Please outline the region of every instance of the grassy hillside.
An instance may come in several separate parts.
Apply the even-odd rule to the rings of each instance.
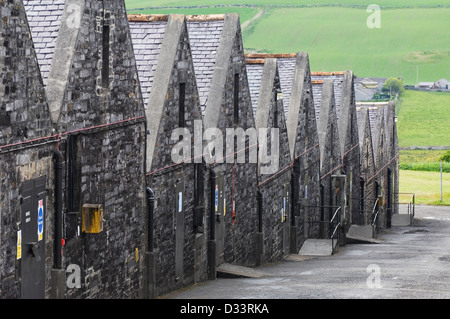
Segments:
[[[450,173],[443,173],[443,203],[440,202],[440,173],[436,172],[425,172],[404,170],[400,170],[400,177],[399,181],[400,185],[400,192],[405,193],[415,193],[416,199],[416,204],[439,205],[450,205]],[[402,195],[400,198],[400,203],[407,203],[410,199],[410,195]]]
[[[212,0],[126,0],[127,10],[134,13],[162,13],[205,14],[239,12],[241,23],[248,22],[259,12],[264,9],[264,14],[250,23],[243,32],[244,46],[248,52],[288,53],[302,51],[308,51],[313,71],[353,70],[356,75],[362,77],[379,77],[402,76],[406,84],[415,84],[419,81],[435,81],[441,78],[450,78],[450,0],[419,0],[414,2],[403,0],[380,0],[375,2],[381,7],[381,29],[368,29],[366,22],[371,13],[366,11],[367,5],[375,3],[371,0],[317,0],[313,2],[309,0],[221,0],[220,4]],[[450,145],[450,94],[406,91],[402,98],[402,103],[398,110],[398,132],[400,146]],[[400,178],[400,192],[416,192],[416,202],[426,204],[439,204],[439,173],[401,170]],[[437,162],[437,157],[443,151],[400,151],[400,163]],[[450,205],[450,172],[444,175],[444,204]]]
[[[305,0],[283,0],[274,2],[267,0],[245,1],[227,0],[221,1],[219,7],[215,1],[207,0],[174,1],[170,0],[126,0],[128,12],[155,13],[169,13],[202,14],[236,12],[241,15],[241,24],[253,17],[261,8],[265,8],[265,14],[251,24],[244,32],[244,47],[249,51],[276,53],[307,51],[310,56],[311,68],[315,71],[324,71],[352,69],[357,76],[387,77],[394,76],[402,76],[406,84],[416,84],[418,75],[419,81],[433,81],[443,78],[450,78],[450,1],[416,1],[412,3],[404,0],[382,1],[376,3],[383,8],[402,8],[400,9],[381,9],[381,29],[369,29],[365,23],[370,14],[366,11],[367,5],[374,1],[363,1],[347,0],[337,2],[342,7],[336,7],[337,1],[327,0],[314,1],[314,5]],[[148,7],[154,8],[136,11],[132,9]],[[160,6],[173,8],[155,9]],[[180,6],[189,6],[189,8],[174,8]],[[204,6],[199,9],[194,6]]]
[[[398,111],[398,133],[400,146],[423,146],[428,145],[441,146],[450,145],[450,113],[448,108],[450,107],[450,93],[406,91],[402,99],[403,100]],[[409,169],[400,171],[400,192],[412,192],[416,194],[416,203],[427,204],[450,205],[450,173],[443,173],[444,187],[443,203],[440,202],[440,176],[439,172],[415,171],[420,168],[429,170],[434,169],[439,170],[439,159],[446,151],[418,150],[400,150],[400,167]],[[444,169],[448,169],[450,163],[444,163]],[[410,198],[402,198],[403,201],[408,201]]]
[[[433,81],[443,78],[450,78],[450,9],[397,9],[381,11],[381,29],[369,29],[365,23],[369,15],[365,9],[326,7],[319,8],[291,8],[273,9],[253,27],[253,32],[244,37],[245,48],[269,53],[307,51],[310,57],[311,67],[314,71],[328,71],[352,69],[358,77],[379,77],[402,76],[406,84],[417,84],[417,69],[419,74],[419,81]]]
[[[328,5],[351,6],[357,5],[366,7],[375,2],[372,0],[338,0],[317,0],[313,1],[309,0],[279,0],[275,1],[269,0],[245,0],[241,1],[235,0],[223,0],[219,2],[222,5],[242,5],[265,6],[307,6]],[[218,4],[218,2],[213,0],[125,0],[127,5],[127,9],[131,9],[149,7],[169,6],[173,7],[178,6],[195,6],[204,5],[213,6]],[[379,0],[375,3],[384,8],[400,7],[441,6],[450,6],[450,1],[446,0],[442,1],[438,0],[418,0],[413,2],[404,0]]]
[[[402,102],[398,111],[398,120],[397,125],[398,129],[399,143],[399,147],[420,146],[450,146],[450,94],[437,92],[423,92],[407,90],[402,97]]]

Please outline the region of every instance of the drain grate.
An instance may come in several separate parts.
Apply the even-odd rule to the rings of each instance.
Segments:
[[[439,257],[439,260],[442,261],[450,262],[450,255],[445,256]]]
[[[430,231],[423,229],[412,229],[414,230],[410,230],[402,233],[404,234],[408,234],[421,233],[426,233]]]

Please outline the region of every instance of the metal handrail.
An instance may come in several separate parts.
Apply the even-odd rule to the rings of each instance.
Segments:
[[[309,223],[312,224],[328,224],[329,226],[329,234],[330,234],[328,238],[332,240],[331,241],[332,249],[334,249],[334,241],[336,233],[337,233],[337,240],[339,240],[339,234],[338,230],[341,226],[341,222],[339,216],[342,207],[340,206],[330,206],[324,205],[326,206],[308,205],[304,205],[303,207],[325,208],[336,208],[330,220],[326,221],[318,221],[310,220]],[[336,217],[338,217],[337,223],[333,229],[333,224],[335,221]],[[324,237],[327,238],[327,236]]]
[[[415,212],[415,194],[413,193],[411,197],[410,202],[408,204],[408,213],[410,216],[410,222],[412,223],[414,218]]]
[[[410,220],[412,224],[415,214],[415,193],[398,193],[396,194],[407,195],[411,195],[410,201],[409,201],[407,210],[407,214],[410,215]]]
[[[341,206],[339,206],[336,210],[333,216],[330,220],[330,223],[332,223],[337,214],[341,208]]]
[[[375,209],[376,209],[378,204],[379,198],[377,198],[373,207],[372,211],[371,215],[372,214],[373,217],[372,224],[370,225],[374,226],[376,222],[378,216],[379,210],[378,210],[375,212]],[[374,217],[374,214],[375,213],[375,216]]]
[[[336,231],[338,231],[341,225],[340,218],[338,218],[338,222],[336,226],[335,226],[333,231],[331,234],[331,230],[335,217],[337,216],[339,217],[338,213],[340,212],[341,208],[341,206],[339,206],[334,213],[332,218],[331,218],[329,223],[330,227],[330,231],[331,235],[330,237],[331,241],[331,247],[333,252],[334,248],[334,237],[336,233],[337,232],[337,240],[339,243],[339,232]]]
[[[341,223],[339,222],[334,229],[334,230],[330,238],[331,239],[333,239],[336,232],[339,227],[340,227]]]
[[[372,221],[371,225],[372,229],[372,236],[374,237],[377,231],[378,231],[377,226],[377,220],[380,210],[376,208],[378,208],[378,206],[379,198],[377,198],[374,204],[371,215],[372,217]]]

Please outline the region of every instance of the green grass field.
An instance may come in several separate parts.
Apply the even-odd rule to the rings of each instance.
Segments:
[[[243,42],[247,52],[287,53],[308,51],[312,71],[330,71],[353,70],[357,77],[384,77],[399,76],[404,78],[405,84],[415,84],[419,81],[435,81],[441,78],[450,78],[450,0],[421,0],[412,2],[404,0],[381,0],[376,2],[381,8],[381,29],[368,29],[366,22],[371,13],[366,11],[367,5],[375,3],[371,0],[344,0],[339,2],[331,0],[316,0],[313,4],[308,0],[254,0],[250,1],[224,0],[219,3],[209,0],[126,0],[127,10],[131,13],[144,13],[163,14],[172,13],[195,14],[208,14],[234,12],[239,12],[241,23],[249,20],[264,8],[264,14],[253,22],[243,31]],[[401,103],[397,110],[399,143],[400,147],[450,145],[450,94],[406,91],[401,98]],[[426,204],[440,204],[440,196],[439,173],[405,170],[401,170],[400,179],[400,192],[416,192],[416,202]],[[400,151],[400,163],[437,163],[443,151],[414,151]],[[444,204],[450,205],[449,185],[450,173],[445,173],[444,178]]]
[[[245,0],[241,1],[233,0],[224,0],[220,1],[220,5],[241,5],[264,6],[307,6],[328,5],[351,6],[357,5],[366,7],[370,4],[375,3],[372,0],[342,0],[338,1],[322,0],[317,0],[312,3],[310,0],[279,0],[275,1],[267,0]],[[209,0],[126,0],[127,9],[132,9],[150,7],[169,6],[173,7],[180,6],[199,6],[204,5],[213,6],[218,4],[217,1]],[[377,0],[376,4],[383,8],[412,7],[420,7],[424,6],[428,7],[441,6],[450,6],[450,1],[446,0],[442,1],[438,0],[418,0],[413,2],[404,0]]]
[[[398,111],[398,120],[397,124],[400,147],[421,146],[450,146],[450,93],[432,92],[423,92],[406,90],[401,99],[403,100]]]
[[[441,78],[449,78],[450,62],[450,9],[394,9],[381,11],[381,29],[371,29],[365,24],[369,14],[363,9],[327,7],[317,8],[291,8],[273,9],[253,27],[253,32],[244,36],[244,45],[249,50],[277,53],[304,51],[309,53],[312,71],[326,71],[353,70],[358,77],[384,77],[399,76],[404,78],[405,84],[417,84],[417,72],[421,81],[435,81]],[[438,28],[439,36],[435,35]]]
[[[439,162],[441,156],[443,156],[446,151],[444,150],[400,150],[400,162],[406,163],[423,162]]]
[[[131,13],[137,8],[173,7],[174,9],[156,9],[140,11],[144,13],[175,13],[198,14],[237,12],[241,15],[241,23],[245,22],[258,12],[258,7],[267,9],[267,13],[252,23],[251,28],[244,33],[244,47],[249,51],[280,53],[307,51],[310,57],[312,71],[353,70],[357,76],[379,77],[402,76],[407,84],[416,84],[418,75],[419,81],[433,81],[447,77],[450,69],[450,1],[423,0],[412,3],[404,0],[378,1],[377,3],[381,8],[381,29],[369,29],[365,23],[370,14],[366,10],[367,5],[374,2],[349,0],[341,1],[321,0],[313,2],[304,0],[283,0],[275,2],[266,0],[246,1],[226,0],[219,3],[228,7],[218,6],[217,2],[206,0],[175,1],[167,0],[126,0],[127,8]],[[190,6],[186,9],[174,8],[180,6]],[[207,6],[202,8],[191,8],[196,6]]]
[[[439,205],[450,205],[450,173],[443,173],[443,203],[440,202],[440,173],[436,172],[425,172],[404,170],[400,170],[400,177],[399,181],[400,185],[400,193],[415,193],[415,200],[416,204]],[[405,203],[409,202],[411,195],[400,195],[400,203]]]
[[[448,93],[411,91],[407,90],[401,98],[402,102],[398,110],[398,120],[397,124],[399,141],[399,145],[404,147],[415,146],[424,146],[428,145],[441,146],[450,145],[450,114],[449,110],[450,104],[450,94]],[[408,170],[400,170],[400,192],[412,192],[416,194],[416,203],[435,205],[450,205],[450,173],[443,173],[443,179],[444,183],[443,188],[444,192],[443,197],[443,203],[440,202],[440,172],[435,172]],[[442,150],[400,150],[400,162],[401,166],[413,165],[424,165],[427,169],[431,166],[439,167],[439,159],[446,152]],[[408,196],[401,196],[402,202],[409,201]],[[448,167],[449,163],[443,163]]]

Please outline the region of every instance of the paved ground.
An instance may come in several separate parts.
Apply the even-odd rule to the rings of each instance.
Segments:
[[[280,263],[259,267],[254,269],[265,274],[262,278],[219,278],[213,281],[208,281],[164,296],[164,298],[185,299],[237,299],[242,298],[253,299],[312,299],[316,298],[337,299],[355,299],[360,298],[369,299],[419,299],[450,298],[450,207],[434,207],[416,205],[416,217],[412,226],[392,228],[379,234],[377,238],[384,240],[384,244],[348,244],[340,248],[337,254],[325,257],[307,257],[293,256]]]

